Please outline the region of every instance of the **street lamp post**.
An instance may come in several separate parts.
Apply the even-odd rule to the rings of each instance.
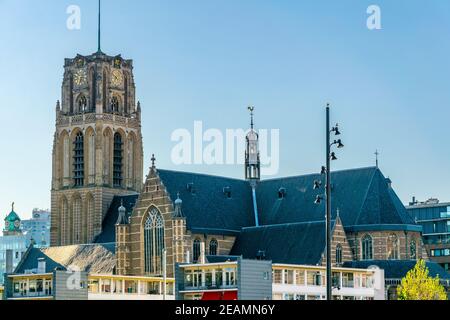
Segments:
[[[326,108],[326,182],[325,180],[326,188],[326,247],[326,294],[327,300],[332,300],[332,280],[331,257],[331,208],[330,210],[331,202],[331,193],[330,160],[330,151],[331,147],[330,142],[330,109],[328,104]]]
[[[337,145],[337,148],[344,148],[341,139],[331,142],[331,133],[337,136],[341,134],[337,125],[330,129],[330,105],[327,103],[326,112],[326,167],[322,167],[321,174],[325,176],[325,195],[323,196],[317,195],[315,203],[319,205],[325,196],[326,206],[326,247],[326,294],[327,300],[332,300],[332,272],[331,249],[332,240],[331,237],[331,160],[337,160],[336,154],[330,150],[333,145]],[[322,186],[322,181],[314,181],[314,189],[318,189]]]

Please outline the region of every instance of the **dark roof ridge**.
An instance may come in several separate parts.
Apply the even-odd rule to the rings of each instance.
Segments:
[[[276,224],[264,225],[248,227],[244,227],[243,226],[242,231],[252,229],[272,228],[277,227],[289,226],[294,225],[292,226],[299,225],[318,224],[326,223],[325,222],[325,220],[318,220],[314,221],[300,222],[284,223]],[[332,224],[333,223],[337,220],[333,219],[335,220],[331,220]]]
[[[320,174],[319,172],[317,173],[311,173],[307,174],[290,176],[286,176],[261,180],[262,183],[265,182],[280,180],[287,179],[304,177],[315,176]],[[374,166],[369,166],[367,167],[353,168],[338,170],[330,172],[333,174],[336,173],[343,173],[355,171],[371,169],[377,169],[379,170],[380,169]]]
[[[202,176],[206,177],[219,178],[224,179],[237,181],[242,182],[247,182],[246,180],[237,178],[222,176],[212,174],[202,173],[193,172],[185,171],[181,171],[166,169],[157,169],[156,172],[160,171],[165,172],[178,173],[182,174],[186,174]]]
[[[213,174],[184,171],[181,171],[169,169],[157,169],[156,172],[160,171],[165,172],[196,175],[208,177],[218,178],[237,181],[242,182],[246,182],[246,180],[237,178],[217,175]],[[262,184],[264,182],[295,178],[305,177],[318,175],[320,173],[311,173],[307,174],[289,176],[280,177],[261,180]],[[371,169],[375,169],[379,170],[379,168],[372,166],[367,166],[369,167],[352,168],[333,171],[332,170],[332,174],[337,173],[343,173],[355,171]]]

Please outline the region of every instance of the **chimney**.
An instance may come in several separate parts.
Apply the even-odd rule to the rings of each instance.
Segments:
[[[6,260],[6,264],[5,273],[10,274],[14,272],[13,263],[13,251],[11,250],[6,250],[5,256]]]
[[[38,258],[38,268],[37,272],[38,274],[42,274],[46,273],[46,263],[45,258]]]
[[[200,254],[198,262],[200,264],[204,264],[206,263],[205,250],[205,243],[203,240],[200,244]]]

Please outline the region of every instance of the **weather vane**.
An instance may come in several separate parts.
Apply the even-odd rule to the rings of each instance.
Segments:
[[[254,127],[254,124],[253,119],[255,107],[253,105],[249,105],[248,108],[249,112],[250,110],[251,118],[251,129],[255,128]]]

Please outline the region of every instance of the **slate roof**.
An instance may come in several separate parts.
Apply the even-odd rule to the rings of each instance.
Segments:
[[[116,263],[114,254],[115,244],[91,244],[89,245],[77,245],[46,248],[38,248],[30,247],[14,272],[16,274],[22,274],[38,268],[38,258],[44,258],[46,263],[46,273],[50,273],[57,268],[64,270],[77,270],[84,271],[96,274],[112,274]]]
[[[396,225],[402,227],[409,225],[420,228],[407,213],[405,208],[378,168],[374,167],[339,171],[331,173],[332,199],[331,208],[333,220],[336,216],[338,208],[340,212],[340,217],[345,228],[369,227],[371,226]],[[314,180],[320,180],[325,185],[323,177],[319,173],[301,176],[268,180],[260,182],[257,188],[257,201],[261,225],[268,225],[286,223],[316,221],[324,219],[325,203],[317,205],[313,202],[321,190],[313,190]],[[278,192],[280,188],[286,188],[286,195],[284,199],[278,199]]]
[[[274,263],[297,264],[301,264],[316,265],[320,263],[323,252],[325,248],[325,221],[315,221],[317,222],[295,223],[245,228],[237,238],[230,254],[233,255],[242,255],[244,259],[256,259],[259,251],[264,251],[265,255],[265,260],[270,260]],[[336,223],[332,220],[332,229]]]
[[[119,213],[118,210],[121,205],[121,201],[123,200],[123,205],[126,209],[127,219],[131,214],[133,209],[137,201],[139,195],[137,193],[136,195],[122,196],[115,196],[106,214],[102,224],[102,233],[95,238],[94,243],[115,243],[115,226],[118,220]]]
[[[372,261],[354,261],[346,262],[342,265],[345,267],[352,268],[362,268],[366,269],[372,266],[377,266],[381,269],[384,269],[385,275],[385,279],[396,280],[402,279],[411,269],[413,269],[417,262],[418,261],[412,260],[374,260]],[[445,271],[438,263],[429,261],[425,263],[428,268],[430,276],[435,277],[438,275],[441,280],[450,280],[450,274]]]
[[[187,228],[192,231],[207,233],[211,232],[214,233],[218,230],[239,232],[242,227],[253,226],[254,222],[251,188],[247,181],[229,178],[201,174],[163,170],[158,170],[159,176],[174,202],[177,198],[177,193],[180,192],[180,197],[183,202],[182,210],[184,215],[187,219]],[[225,187],[229,187],[231,191],[231,199],[224,192]],[[190,192],[187,188],[188,184],[192,184],[194,192]]]
[[[325,202],[317,206],[314,202],[316,196],[324,190],[313,190],[314,180],[323,180],[323,176],[315,174],[259,181],[256,192],[260,225],[270,227],[258,229],[251,228],[255,225],[250,184],[244,180],[201,174],[158,169],[157,172],[171,199],[175,201],[179,192],[182,203],[183,214],[187,219],[187,229],[194,233],[233,235],[238,236],[244,228],[238,239],[235,253],[242,254],[237,251],[243,239],[253,232],[262,238],[253,245],[263,246],[270,239],[283,241],[279,232],[292,232],[292,242],[298,244],[298,234],[302,235],[308,223],[324,220]],[[360,230],[405,230],[422,231],[421,227],[415,223],[379,169],[374,167],[332,172],[332,219],[336,219],[338,208],[343,226],[347,231]],[[95,239],[95,243],[115,243],[115,227],[118,217],[118,209],[122,200],[129,216],[138,199],[138,195],[130,196],[115,196],[103,222],[102,233]],[[256,253],[255,248],[247,248],[242,245],[242,251],[253,259]],[[284,199],[279,199],[278,193],[281,187],[287,191]],[[297,261],[316,259],[294,256]],[[275,262],[286,262],[284,257],[278,257]],[[307,243],[301,246],[319,245],[319,243]],[[229,199],[225,191],[232,191]],[[317,223],[313,223],[309,228],[313,228]]]

